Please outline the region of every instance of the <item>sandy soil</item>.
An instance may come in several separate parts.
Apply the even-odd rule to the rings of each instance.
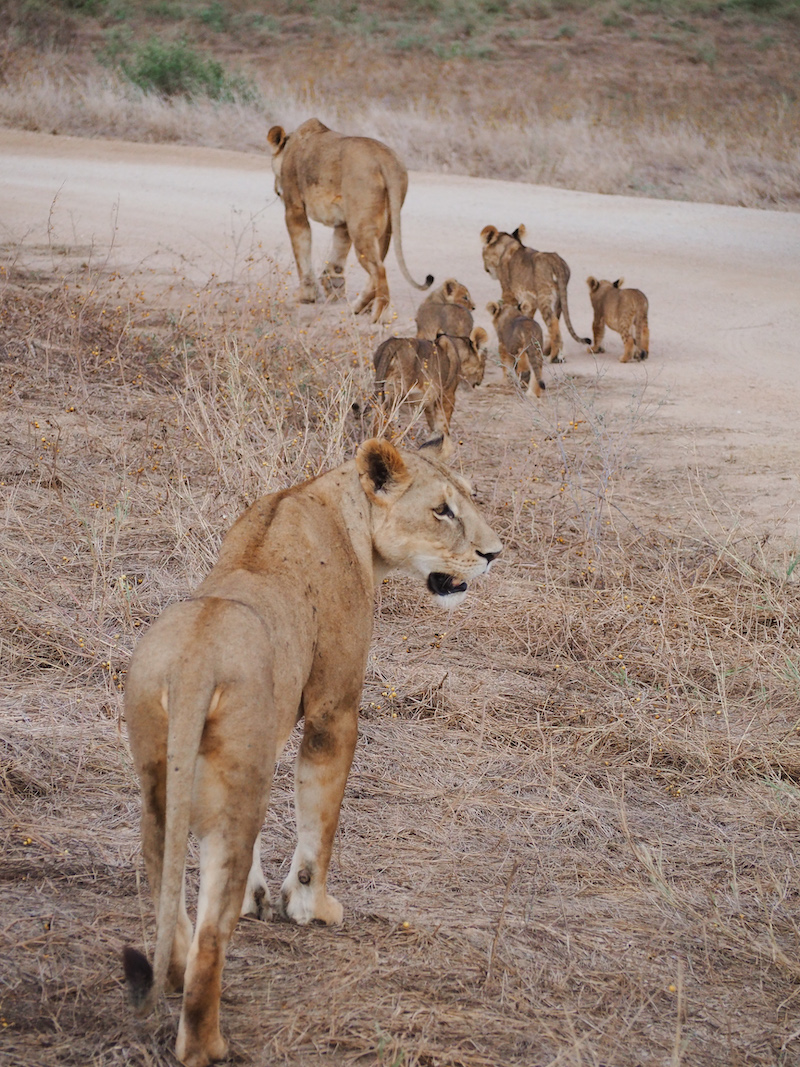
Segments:
[[[648,414],[630,427],[649,496],[636,502],[669,518],[679,516],[691,491],[725,512],[728,522],[789,545],[796,541],[800,506],[797,477],[800,466],[800,388],[796,372],[800,333],[800,216],[720,206],[606,196],[443,175],[413,174],[403,218],[404,251],[413,275],[455,276],[468,285],[479,309],[477,320],[489,329],[484,303],[497,296],[497,285],[482,269],[478,232],[487,222],[509,230],[524,221],[531,245],[561,252],[573,270],[569,294],[572,321],[580,335],[591,333],[591,312],[584,277],[620,277],[649,295],[652,344],[650,359],[643,365],[620,365],[621,344],[616,334],[606,335],[607,354],[594,358],[567,336],[564,367],[547,367],[548,404],[557,404],[568,382],[595,382],[595,405],[610,415],[645,406]],[[291,267],[291,252],[266,156],[202,149],[85,140],[0,129],[1,240],[8,246],[23,243],[27,260],[68,248],[124,270],[143,268],[154,285],[177,268],[200,284],[213,272],[232,281],[255,246]],[[392,329],[404,333],[419,297],[402,279],[390,250],[388,265],[397,318]],[[329,245],[330,231],[314,226],[315,258],[321,262]],[[490,403],[480,405],[504,433],[509,428],[499,407]],[[353,265],[347,278],[351,297],[364,275]],[[489,377],[490,389],[500,378],[495,369]],[[469,432],[464,415],[458,432]]]

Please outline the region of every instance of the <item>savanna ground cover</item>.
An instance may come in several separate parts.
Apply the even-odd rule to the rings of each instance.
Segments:
[[[550,368],[547,403],[532,403],[490,375],[485,386],[458,398],[458,463],[474,478],[481,506],[506,545],[504,554],[458,613],[443,614],[407,579],[389,580],[379,592],[357,755],[345,798],[330,882],[346,908],[346,924],[336,931],[242,922],[231,945],[222,1009],[234,1062],[462,1067],[559,1064],[788,1065],[800,1062],[798,871],[800,744],[800,592],[795,557],[686,504],[678,520],[659,509],[687,496],[684,484],[651,483],[637,459],[635,427],[652,416],[645,390],[611,421],[597,398],[627,385],[569,379]],[[0,279],[3,438],[0,627],[2,662],[0,1057],[12,1064],[171,1064],[179,1000],[170,998],[155,1018],[136,1024],[124,1003],[119,954],[124,943],[152,946],[152,910],[139,848],[137,786],[124,741],[121,704],[128,655],[144,626],[204,576],[232,519],[253,499],[345,459],[370,425],[372,336],[338,305],[298,317],[293,280],[257,249],[240,278],[191,289],[179,274],[155,289],[146,273],[117,276],[64,247],[28,252],[6,248]],[[278,767],[262,857],[274,892],[292,854],[292,743]],[[194,853],[188,864],[191,904],[197,872]]]
[[[358,3],[318,0],[262,5],[246,0],[7,0],[0,11],[0,121],[25,129],[262,150],[269,125],[279,123],[290,129],[311,114],[344,131],[376,136],[392,144],[411,168],[504,178],[585,190],[797,210],[800,184],[800,6],[797,0],[428,0]]]
[[[800,1063],[798,860],[800,748],[800,600],[796,552],[733,525],[697,475],[693,486],[639,463],[637,429],[654,417],[647,391],[548,370],[548,403],[534,404],[500,383],[496,369],[482,388],[458,397],[458,462],[475,481],[481,505],[507,548],[458,613],[443,615],[407,580],[382,585],[363,700],[361,737],[344,804],[331,881],[347,912],[339,931],[242,923],[230,948],[222,1016],[234,1062],[461,1067],[506,1065],[792,1065]],[[255,498],[345,459],[369,431],[373,336],[337,306],[299,315],[292,278],[257,248],[238,277],[193,288],[182,278],[110,273],[88,248],[3,248],[0,284],[1,500],[0,1061],[18,1065],[171,1064],[179,1001],[171,998],[155,1018],[137,1025],[124,1004],[119,953],[124,943],[152,946],[152,909],[139,849],[137,792],[120,717],[127,659],[141,629],[205,575],[233,518]],[[291,126],[310,114],[390,141],[411,165],[609,191],[797,208],[797,25],[795,4],[543,4],[303,5],[111,2],[29,3],[3,5],[1,121],[42,130],[259,148],[272,121]],[[293,838],[291,744],[278,765],[262,859],[273,892],[285,874]]]

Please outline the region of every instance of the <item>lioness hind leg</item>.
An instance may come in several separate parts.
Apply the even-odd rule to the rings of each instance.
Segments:
[[[320,282],[327,297],[334,300],[345,298],[345,281],[344,272],[346,260],[352,244],[351,238],[346,224],[341,224],[334,227],[331,254],[329,259],[320,277]]]
[[[136,738],[150,749],[147,755],[157,757],[143,764],[140,769],[142,805],[141,818],[141,834],[144,857],[152,899],[157,914],[160,900],[163,866],[165,827],[165,795],[166,737],[157,737],[154,730],[146,740]],[[185,897],[185,885],[182,884],[177,924],[172,946],[167,976],[168,987],[176,992],[182,990],[187,959],[192,936],[192,926],[186,910]],[[150,720],[157,723],[158,719],[154,714]],[[133,719],[133,715],[129,715],[129,724]],[[137,754],[144,755],[140,747]]]
[[[304,694],[306,720],[295,772],[295,802],[298,838],[289,873],[281,888],[281,909],[286,917],[302,926],[312,922],[335,924],[342,922],[343,912],[341,904],[327,892],[326,883],[333,841],[338,823],[340,808],[357,738],[357,706],[332,709],[328,700],[324,724],[309,718],[309,702]]]
[[[196,932],[189,953],[186,972],[184,995],[176,1046],[177,1059],[187,1067],[203,1067],[227,1055],[227,1043],[220,1032],[219,1017],[222,973],[227,945],[238,919],[250,865],[251,848],[240,840],[240,833],[229,824],[201,840],[201,873]]]
[[[195,788],[195,832],[200,842],[200,881],[195,933],[189,951],[185,976],[184,995],[176,1046],[176,1057],[187,1067],[203,1067],[227,1055],[227,1043],[220,1032],[219,1017],[222,974],[227,946],[241,912],[263,817],[272,763],[262,745],[245,746],[235,728],[230,727],[231,741],[215,737],[215,750],[199,760]]]
[[[285,216],[297,267],[299,279],[299,299],[301,303],[313,303],[317,301],[318,294],[316,281],[313,275],[311,258],[312,236],[309,222],[303,206],[295,207],[287,204]]]
[[[378,323],[389,306],[389,291],[386,272],[381,255],[381,245],[377,237],[362,243],[355,239],[354,243],[360,264],[369,275],[369,284],[367,290],[363,293],[354,310],[356,314],[366,311],[371,305],[372,309],[372,323]]]

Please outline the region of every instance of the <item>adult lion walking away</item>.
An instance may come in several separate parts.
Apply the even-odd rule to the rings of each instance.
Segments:
[[[286,223],[298,268],[301,302],[315,303],[319,292],[312,271],[310,218],[334,229],[332,253],[319,279],[328,296],[344,295],[344,266],[352,243],[370,282],[353,310],[358,313],[372,308],[372,322],[379,322],[390,301],[384,261],[393,235],[397,260],[406,281],[418,290],[426,290],[434,281],[430,274],[422,284],[413,280],[404,261],[401,237],[401,211],[408,188],[408,170],[389,147],[371,138],[340,135],[312,117],[288,135],[281,126],[273,126],[266,137],[271,148],[276,192],[284,201]]]
[[[263,915],[270,905],[257,846],[276,760],[298,719],[304,719],[294,784],[298,843],[281,892],[281,912],[297,924],[342,922],[342,905],[326,891],[327,875],[341,802],[356,743],[358,713],[372,629],[374,590],[388,571],[400,570],[418,579],[441,604],[455,605],[465,598],[468,582],[484,573],[503,546],[473,504],[469,483],[441,463],[442,437],[418,452],[399,451],[389,441],[367,440],[348,463],[298,486],[260,498],[238,519],[224,539],[216,566],[190,598],[171,605],[141,639],[131,660],[125,692],[125,716],[132,753],[141,784],[143,849],[157,920],[154,965],[130,945],[124,952],[125,975],[134,1006],[144,1015],[167,985],[184,992],[175,1054],[186,1067],[204,1067],[227,1054],[218,1022],[225,950],[240,913]],[[184,869],[190,829],[200,842],[200,883],[194,931],[185,907]]]
[[[569,268],[561,256],[556,253],[541,252],[525,246],[522,241],[526,231],[522,224],[511,234],[500,231],[493,225],[486,225],[481,232],[482,253],[485,270],[500,282],[502,292],[512,294],[518,301],[527,295],[533,297],[549,332],[549,343],[544,351],[550,362],[561,362],[563,344],[559,326],[559,317],[562,311],[567,328],[573,339],[582,344],[591,344],[590,339],[578,337],[572,325],[567,302],[567,285],[569,278]]]

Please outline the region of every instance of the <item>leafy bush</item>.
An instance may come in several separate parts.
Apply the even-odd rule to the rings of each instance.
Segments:
[[[164,96],[205,96],[214,100],[230,100],[237,96],[252,99],[255,91],[243,77],[229,75],[221,63],[196,51],[184,41],[166,42],[154,37],[138,47],[131,60],[123,60],[120,65],[126,77],[144,91],[158,93]]]

